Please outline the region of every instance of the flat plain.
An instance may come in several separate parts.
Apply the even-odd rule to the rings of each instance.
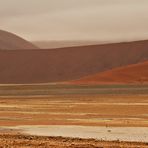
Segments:
[[[98,85],[94,86],[82,85],[74,85],[52,84],[40,84],[36,85],[0,85],[0,125],[2,131],[2,127],[30,126],[51,125],[74,126],[82,126],[115,127],[148,127],[148,85]],[[19,141],[18,138],[18,133],[15,134],[16,130],[7,133],[7,130],[3,130],[3,131],[0,137],[1,142],[4,138],[6,141],[5,145],[10,142],[13,138]],[[98,141],[97,145],[94,144],[88,140],[88,143],[84,143],[89,147],[98,146],[98,144],[102,141]],[[116,146],[123,146],[128,147],[116,141]],[[76,146],[80,146],[76,139],[72,142],[79,145]],[[24,136],[19,130],[19,135]],[[61,138],[57,138],[57,141],[61,141]],[[67,138],[67,148],[69,143],[70,144]],[[37,140],[35,145],[40,143]],[[146,143],[143,143],[143,146],[146,147]],[[9,136],[3,136],[9,133]],[[11,137],[9,140],[5,137]],[[22,141],[24,140],[24,137],[21,137]],[[43,140],[42,143],[47,142]],[[108,146],[113,144],[109,143]],[[40,137],[41,139],[44,137]]]

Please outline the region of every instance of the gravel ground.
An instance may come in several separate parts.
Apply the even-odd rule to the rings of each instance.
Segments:
[[[125,142],[115,141],[111,142],[103,141],[98,141],[94,139],[85,139],[71,138],[53,137],[48,137],[32,136],[16,134],[0,134],[0,148],[119,148],[148,148],[148,143]]]

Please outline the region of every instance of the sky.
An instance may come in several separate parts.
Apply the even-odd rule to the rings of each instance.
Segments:
[[[148,0],[0,0],[0,29],[9,31],[14,33],[24,38],[32,41],[39,40],[86,40],[109,41],[120,41],[139,40],[148,39]]]

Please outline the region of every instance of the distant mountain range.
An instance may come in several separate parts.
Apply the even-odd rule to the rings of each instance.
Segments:
[[[148,61],[148,44],[148,40],[142,41],[128,42],[97,45],[92,45],[68,47],[53,49],[40,49],[31,43],[13,34],[9,33],[5,31],[0,31],[0,84],[10,84],[14,83],[19,84],[33,83],[68,82],[78,84],[91,84],[130,83],[148,83]]]
[[[16,35],[6,31],[0,30],[0,50],[9,50],[24,49],[34,49],[38,48],[38,47],[27,41]]]
[[[142,83],[147,82],[147,74],[148,64],[146,63],[135,65],[130,64],[136,64],[142,62],[148,61],[148,41],[139,41],[119,43],[106,44],[98,45],[92,45],[69,47],[53,49],[40,49],[35,46],[31,43],[13,34],[4,31],[0,31],[0,84],[10,84],[14,83],[18,84],[35,83],[65,82],[75,80],[79,80],[75,83],[88,83],[92,84],[103,83],[131,83],[136,82]]]
[[[108,43],[104,41],[105,42],[101,41],[93,41],[87,40],[89,41],[83,40],[85,41],[81,40],[76,40],[78,41],[74,40],[71,41],[69,40],[70,41],[66,40],[61,41],[63,40],[60,40],[56,41],[33,41],[32,43],[42,49],[51,49],[56,48],[71,47],[89,45],[94,45]]]

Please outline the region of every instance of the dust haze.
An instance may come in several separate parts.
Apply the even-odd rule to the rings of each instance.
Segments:
[[[147,8],[148,4],[148,0],[84,0],[43,0],[45,1],[39,0],[10,0],[0,0],[0,17],[1,19],[0,28],[17,34],[29,40],[87,40],[110,41],[120,41],[135,40],[148,39],[148,14],[148,10]]]

